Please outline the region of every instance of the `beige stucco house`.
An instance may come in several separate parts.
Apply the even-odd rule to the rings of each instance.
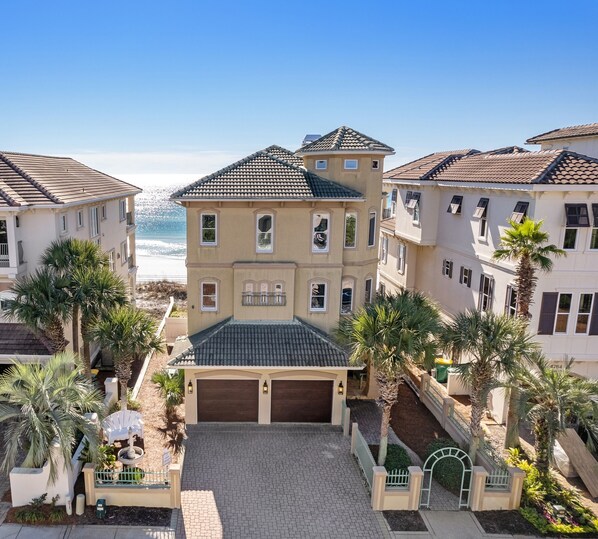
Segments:
[[[384,157],[393,153],[393,149],[346,126],[308,143],[294,153],[274,145],[257,152],[174,193],[171,198],[187,210],[188,338],[177,341],[170,364],[186,370],[186,421],[190,424],[203,421],[302,422],[331,422],[339,425],[347,381],[348,359],[330,335],[341,317],[374,297],[378,257],[379,217]]]
[[[111,267],[129,286],[130,294],[134,298],[136,281],[135,244],[135,213],[134,197],[142,191],[136,187],[84,165],[68,157],[57,157],[8,152],[0,152],[0,300],[11,296],[10,289],[17,278],[31,274],[38,268],[41,254],[53,241],[70,237],[96,241],[108,255]],[[1,355],[11,355],[10,349],[14,344],[0,342]],[[93,354],[99,350],[94,347]],[[5,361],[0,356],[0,363]]]
[[[400,288],[419,289],[434,297],[447,317],[465,309],[491,310],[514,315],[516,308],[515,266],[510,263],[492,261],[492,255],[511,219],[518,221],[525,216],[543,220],[551,241],[566,250],[568,256],[554,261],[553,272],[539,275],[530,326],[547,357],[557,363],[575,357],[574,370],[580,375],[598,378],[598,191],[598,159],[575,152],[574,144],[583,139],[570,136],[572,128],[566,128],[567,148],[530,152],[516,146],[488,152],[469,150],[435,153],[388,171],[384,176],[384,190],[389,194],[383,205],[384,219],[381,225],[381,258],[379,266],[379,286],[390,292]],[[598,147],[598,124],[594,124],[592,136],[584,125],[583,148]],[[553,132],[550,144],[557,144],[557,135]],[[527,142],[545,142],[535,137]]]

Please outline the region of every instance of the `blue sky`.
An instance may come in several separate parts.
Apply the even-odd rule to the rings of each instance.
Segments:
[[[568,2],[536,1],[396,1],[208,2],[204,1],[138,2],[45,2],[23,0],[3,3],[0,39],[3,79],[0,148],[17,151],[72,155],[97,168],[132,179],[198,177],[273,142],[296,149],[305,133],[325,133],[340,125],[349,125],[395,147],[398,153],[387,164],[396,165],[432,151],[468,147],[483,149],[511,144],[523,144],[527,137],[560,126],[598,121],[598,2],[593,0]]]

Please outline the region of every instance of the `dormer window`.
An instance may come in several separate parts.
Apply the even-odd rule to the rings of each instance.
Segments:
[[[452,198],[451,202],[447,210],[447,212],[452,214],[455,215],[460,215],[462,206],[463,196],[458,195],[454,195]]]
[[[510,220],[516,223],[521,223],[527,216],[527,212],[529,207],[529,203],[520,201],[516,204]]]
[[[327,160],[316,160],[315,164],[315,168],[318,170],[326,170],[327,168]]]
[[[357,170],[358,168],[358,160],[356,159],[345,159],[344,162],[344,169],[347,170]]]

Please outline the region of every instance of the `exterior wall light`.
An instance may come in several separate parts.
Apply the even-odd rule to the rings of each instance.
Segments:
[[[264,381],[262,388],[263,395],[264,394],[268,394],[269,389],[267,381]]]
[[[193,394],[193,382],[191,381],[189,381],[187,387],[188,392],[189,394]]]
[[[338,387],[337,391],[339,395],[343,395],[344,393],[344,387],[342,381],[341,381],[338,386]]]

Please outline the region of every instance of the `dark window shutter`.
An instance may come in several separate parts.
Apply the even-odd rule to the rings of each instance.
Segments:
[[[453,268],[453,261],[450,261],[449,264],[449,272],[448,274],[449,278],[452,278]]]
[[[598,335],[598,293],[595,293],[594,296],[592,312],[590,325],[589,330],[589,335]]]
[[[460,269],[459,283],[462,284],[463,282],[464,267],[462,265]]]
[[[558,293],[554,292],[545,292],[542,296],[541,308],[540,312],[538,330],[538,335],[552,335],[554,330],[554,325],[556,313],[558,297]]]

